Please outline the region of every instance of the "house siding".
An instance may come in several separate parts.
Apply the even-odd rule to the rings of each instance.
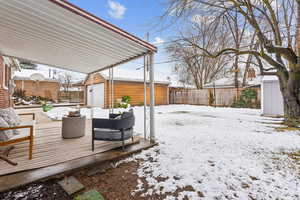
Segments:
[[[134,82],[118,81],[114,81],[114,99],[115,101],[122,98],[124,96],[130,96],[131,98],[131,105],[136,106],[145,104],[144,103],[144,84],[140,82]],[[168,85],[160,84],[155,84],[155,105],[167,105],[168,103]],[[109,91],[110,85],[108,81],[106,81],[105,84],[106,85],[105,90],[105,105],[106,109],[108,107],[110,102],[109,95]],[[150,99],[150,90],[148,86],[147,91],[147,105],[149,105]]]
[[[118,99],[120,99],[124,96],[130,96],[131,98],[131,105],[136,106],[145,104],[144,103],[144,83],[142,82],[124,81],[116,81],[115,79],[114,84],[114,97],[115,103],[114,101],[115,104]],[[168,90],[168,85],[164,84],[157,84],[156,82],[155,87],[155,105],[166,105],[169,103]],[[108,108],[110,104],[110,82],[98,73],[94,75],[94,79],[93,83],[95,84],[104,83],[104,108]],[[148,86],[147,91],[147,103],[149,106],[150,98],[150,90]],[[92,85],[92,80],[90,75],[85,82],[86,85]]]
[[[3,87],[4,73],[5,65],[4,65],[2,56],[0,56],[0,108],[6,108],[11,106],[12,105],[11,96],[11,95],[8,89]],[[10,71],[9,72],[10,74]]]

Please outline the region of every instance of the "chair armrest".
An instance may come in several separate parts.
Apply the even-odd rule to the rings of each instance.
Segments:
[[[26,140],[30,140],[32,145],[33,135],[33,126],[31,125],[25,125],[27,126],[22,126],[8,127],[4,127],[6,128],[2,127],[1,126],[0,131],[8,130],[19,129],[29,128],[30,132],[28,136],[24,137],[22,137],[14,139],[10,139],[7,141],[1,142],[0,140],[0,146],[4,146],[16,143],[17,142],[21,142]]]
[[[19,113],[21,114],[17,114],[21,116],[28,115],[32,115],[33,120],[35,120],[36,116],[35,118],[35,113]]]
[[[116,125],[116,124],[118,120],[112,119],[97,118],[93,118],[92,121],[92,128],[100,128],[115,129]]]
[[[33,129],[33,125],[23,125],[25,126],[21,126],[9,127],[0,127],[0,131],[11,130],[18,129],[22,129],[26,128]]]

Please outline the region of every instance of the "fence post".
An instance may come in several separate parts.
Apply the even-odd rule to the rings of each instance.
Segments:
[[[214,89],[214,106],[215,108],[217,104],[216,91],[215,82],[213,85]]]

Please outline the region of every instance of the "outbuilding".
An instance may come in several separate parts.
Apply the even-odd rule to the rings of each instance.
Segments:
[[[130,104],[134,106],[143,105],[144,103],[144,87],[143,70],[133,70],[115,69],[113,79],[114,79],[113,84],[109,81],[109,74],[108,70],[98,73],[93,75],[94,79],[92,82],[92,76],[88,76],[85,81],[86,89],[86,102],[87,106],[91,106],[93,97],[93,106],[105,108],[108,108],[110,104],[110,99],[111,87],[113,87],[114,104],[121,100],[123,96],[130,96],[131,100]],[[156,74],[155,79],[155,105],[165,105],[169,104],[169,87],[170,82],[165,79]],[[151,97],[147,94],[147,103],[148,105]],[[146,91],[149,95],[149,86]],[[92,84],[93,86],[94,92],[92,92]]]
[[[284,114],[284,108],[283,97],[281,92],[278,78],[275,76],[264,76],[261,87],[262,93],[262,101],[261,105],[262,109],[262,114],[266,116],[283,116]]]

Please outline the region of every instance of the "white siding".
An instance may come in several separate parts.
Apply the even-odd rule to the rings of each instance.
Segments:
[[[103,108],[104,106],[104,83],[100,83],[102,84],[95,84],[94,87],[94,92],[92,93],[92,86],[88,86],[87,91],[87,104],[88,106],[92,106],[91,103],[92,96],[93,94],[93,106],[95,107],[99,107]]]
[[[282,94],[280,90],[279,81],[277,80],[263,80],[262,89],[262,109],[263,115],[267,115],[274,116],[283,115],[284,113],[283,99]]]

